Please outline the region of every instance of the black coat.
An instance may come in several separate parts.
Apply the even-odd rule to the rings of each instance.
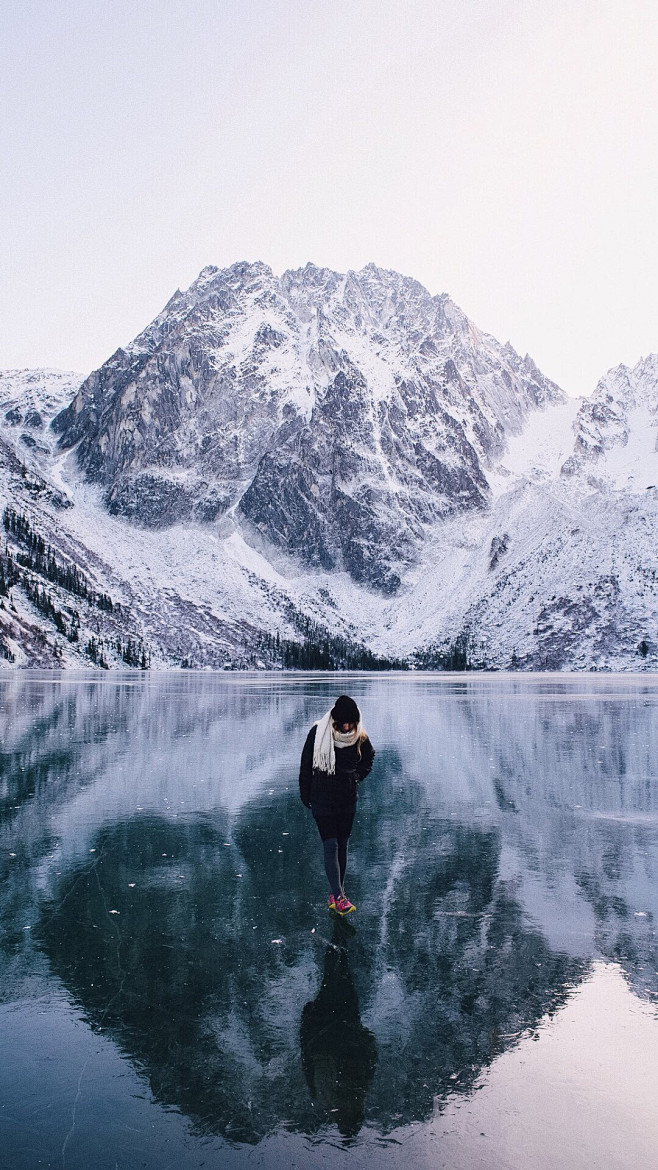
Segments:
[[[313,751],[317,724],[309,732],[302,751],[299,777],[300,797],[305,806],[311,808],[314,813],[332,812],[355,803],[357,799],[357,786],[371,771],[375,753],[367,735],[360,745],[335,749],[336,769],[334,776],[313,767]]]

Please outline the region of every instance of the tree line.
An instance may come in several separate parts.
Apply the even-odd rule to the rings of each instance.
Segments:
[[[7,506],[3,513],[4,530],[24,549],[13,555],[8,546],[0,552],[0,597],[10,597],[10,590],[18,584],[32,605],[71,643],[79,643],[81,626],[79,610],[73,607],[59,608],[51,592],[45,588],[44,579],[106,613],[125,619],[128,613],[123,606],[114,603],[108,594],[95,590],[77,565],[58,560],[54,550],[32,526],[26,516]],[[109,669],[108,652],[114,653],[128,666],[147,671],[151,663],[150,650],[143,640],[131,634],[124,638],[120,634],[104,638],[98,634],[89,637],[82,648],[83,655],[100,668]],[[55,657],[61,657],[61,648],[56,645],[53,650]],[[12,652],[4,653],[0,644],[0,654],[7,658]]]
[[[104,611],[112,612],[115,607],[110,595],[94,590],[78,566],[72,563],[63,563],[58,560],[52,547],[46,543],[41,535],[35,532],[26,516],[7,506],[3,514],[4,529],[27,551],[16,554],[16,560],[19,565],[60,586],[68,592],[80,597]]]
[[[473,669],[473,665],[471,661],[468,638],[465,634],[460,634],[453,643],[446,647],[439,649],[435,646],[416,651],[414,655],[414,664],[417,669],[433,671],[454,671],[461,672]]]
[[[371,671],[408,670],[408,664],[405,660],[377,655],[361,644],[352,642],[340,636],[334,635],[310,618],[303,616],[296,621],[303,639],[298,641],[281,638],[279,633],[261,635],[258,645],[261,652],[271,663],[287,669],[310,670],[357,670]]]

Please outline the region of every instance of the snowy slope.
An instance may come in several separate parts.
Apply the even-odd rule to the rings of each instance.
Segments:
[[[563,474],[585,476],[591,485],[620,490],[626,489],[640,491],[656,485],[656,452],[658,448],[658,354],[641,360],[632,370],[622,365],[611,369],[599,383],[591,397],[584,401],[578,413],[574,451],[563,467]]]
[[[512,665],[543,669],[570,667],[575,669],[656,666],[658,659],[658,556],[658,526],[656,429],[658,405],[658,360],[653,354],[631,370],[619,366],[603,378],[591,398],[555,404],[529,418],[522,435],[511,440],[493,478],[494,498],[486,515],[442,532],[449,544],[442,557],[440,542],[427,552],[426,572],[420,574],[413,604],[419,616],[413,638],[434,623],[439,644],[464,634],[471,645],[474,659],[502,668]],[[431,569],[443,558],[445,569]]]

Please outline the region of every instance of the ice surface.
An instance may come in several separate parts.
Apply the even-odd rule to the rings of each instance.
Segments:
[[[439,1155],[461,1170],[481,1164],[524,1170],[531,1159],[544,1166],[604,1165],[608,1149],[620,1170],[650,1164],[657,1136],[651,1071],[658,1056],[658,953],[654,929],[658,908],[657,685],[648,677],[292,675],[57,676],[40,673],[4,676],[0,690],[4,788],[0,826],[2,1028],[12,1059],[1,1066],[0,1160],[18,1170],[50,1161],[72,1166],[135,1161],[151,1170],[168,1161],[197,1168],[211,1157],[229,1168],[260,1165],[436,1165]],[[341,689],[355,695],[377,753],[373,771],[361,788],[346,884],[357,907],[353,926],[329,919],[319,836],[297,793],[297,763],[307,729]]]

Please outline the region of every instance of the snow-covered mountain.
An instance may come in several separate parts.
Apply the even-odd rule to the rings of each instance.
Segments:
[[[313,567],[346,570],[353,579],[393,593],[400,583],[400,567],[414,560],[429,525],[449,515],[485,508],[489,495],[486,470],[530,412],[561,395],[530,361],[479,332],[447,296],[432,297],[417,282],[373,266],[345,276],[310,265],[277,278],[265,264],[237,264],[227,270],[205,269],[186,294],[177,293],[148,329],[85,381],[72,404],[56,422],[63,448],[77,444],[78,463],[89,479],[103,485],[109,510],[154,527],[187,520],[214,521],[228,512],[249,523],[265,540]]]
[[[29,531],[5,524],[16,583],[0,610],[6,651],[15,661],[82,662],[93,638],[109,667],[135,657],[126,645],[148,647],[154,665],[377,665],[365,652],[422,665],[470,664],[497,668],[654,669],[658,663],[656,595],[658,356],[608,372],[589,399],[570,400],[526,358],[479,331],[445,294],[434,298],[415,281],[371,266],[346,276],[311,266],[277,277],[263,264],[239,264],[224,271],[207,267],[186,293],[177,293],[146,331],[86,379],[44,371],[7,372],[0,376],[0,491],[3,503],[27,520]],[[78,566],[93,602],[71,600],[63,585],[66,566]],[[33,553],[38,536],[64,568],[43,579]],[[35,611],[34,586],[47,590],[61,630],[42,597]],[[293,649],[302,641],[314,650],[306,659]],[[72,620],[80,623],[78,641],[69,641]]]

